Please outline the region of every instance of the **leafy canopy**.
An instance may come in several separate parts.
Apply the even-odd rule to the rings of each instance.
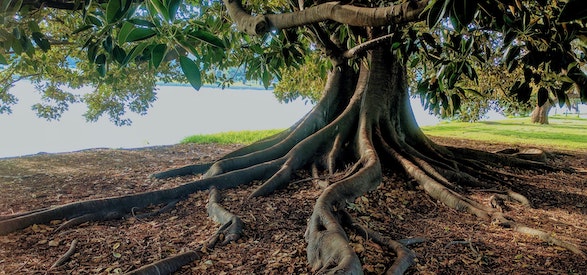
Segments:
[[[349,26],[332,21],[310,24],[306,27],[272,31],[262,36],[252,36],[239,32],[229,19],[223,4],[218,1],[176,0],[75,0],[67,1],[45,0],[4,0],[0,6],[0,113],[10,113],[10,107],[18,101],[10,89],[19,80],[26,79],[34,83],[43,100],[32,107],[39,115],[48,119],[58,118],[72,103],[83,102],[89,107],[85,117],[91,122],[106,114],[117,126],[131,123],[123,117],[127,111],[144,114],[156,98],[156,83],[161,82],[187,82],[197,90],[206,82],[224,87],[234,84],[235,80],[259,80],[266,88],[276,83],[275,93],[285,102],[301,96],[313,100],[319,97],[325,75],[330,68],[328,56],[330,46],[318,33],[327,33],[344,51],[366,42],[366,27]],[[445,116],[458,115],[465,116],[473,110],[481,113],[495,105],[520,107],[516,102],[535,102],[540,105],[549,100],[569,105],[574,100],[587,100],[587,76],[585,72],[585,57],[587,50],[587,4],[581,0],[524,1],[520,0],[430,0],[419,21],[397,26],[390,24],[391,50],[403,58],[410,70],[412,93],[420,96],[425,106],[432,112]],[[298,12],[301,1],[268,1],[250,0],[245,8],[253,14]],[[365,7],[387,6],[406,1],[356,0],[349,4]],[[92,92],[85,94],[74,94],[69,88],[92,87]],[[303,3],[305,8],[325,2],[308,0]]]

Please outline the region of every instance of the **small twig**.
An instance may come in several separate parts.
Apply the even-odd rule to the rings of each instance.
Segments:
[[[55,268],[61,265],[68,260],[74,254],[78,240],[77,242],[77,239],[74,239],[71,243],[69,248],[65,253],[65,254],[58,259],[50,268],[51,269]]]

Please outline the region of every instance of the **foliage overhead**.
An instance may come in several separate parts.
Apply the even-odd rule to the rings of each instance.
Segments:
[[[228,18],[225,7],[218,1],[178,0],[75,0],[67,1],[45,0],[4,0],[0,6],[0,113],[10,113],[10,106],[18,101],[10,89],[17,81],[24,79],[31,81],[42,95],[42,102],[32,107],[42,117],[55,120],[73,103],[82,102],[88,105],[87,120],[95,120],[105,114],[118,125],[129,124],[124,115],[128,111],[144,114],[156,97],[155,87],[157,82],[186,82],[198,89],[205,83],[228,87],[243,73],[248,80],[259,80],[266,88],[276,83],[276,93],[284,102],[302,96],[313,100],[318,97],[329,65],[328,48],[312,28],[321,28],[338,40],[338,49],[349,50],[366,42],[364,29],[329,21],[320,22],[310,27],[273,30],[261,36],[250,35],[240,32]],[[519,106],[512,102],[536,102],[540,105],[549,100],[557,100],[560,105],[570,105],[573,100],[587,101],[587,77],[585,70],[587,47],[587,4],[581,0],[528,1],[520,0],[431,0],[417,21],[400,25],[392,37],[392,50],[399,52],[411,70],[412,80],[412,93],[420,96],[426,108],[434,113],[447,116],[467,113],[469,108],[488,109],[489,105],[475,105],[475,102],[495,100],[505,106]],[[274,0],[270,1],[247,1],[246,8],[254,14],[284,13],[299,10],[297,1]],[[357,0],[352,5],[365,7],[386,6],[407,1]],[[80,95],[69,91],[84,86],[92,87],[91,93]],[[306,0],[305,7],[325,2]]]

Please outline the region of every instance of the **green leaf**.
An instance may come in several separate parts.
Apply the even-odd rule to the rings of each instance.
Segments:
[[[2,3],[0,12],[5,13],[11,11],[17,11],[21,9],[23,2],[23,0],[15,0],[17,1],[11,0],[3,0]]]
[[[112,23],[119,19],[119,14],[120,14],[123,7],[122,6],[121,0],[110,0],[108,3],[106,10],[106,19],[107,23]]]
[[[40,28],[36,21],[29,21],[28,23],[30,31],[34,33],[35,32],[41,32]]]
[[[35,49],[31,41],[27,36],[23,35],[22,35],[19,40],[15,42],[17,43],[13,43],[13,47],[16,45],[20,44],[22,50],[20,51],[23,52],[24,52],[32,58],[35,51]]]
[[[181,0],[167,0],[167,3],[168,17],[170,21],[174,21],[178,10],[181,3]]]
[[[86,25],[77,29],[72,32],[72,35],[75,34],[85,31],[89,29],[93,28],[93,25]]]
[[[126,36],[125,42],[131,42],[143,40],[147,39],[156,35],[156,31],[152,29],[142,28],[135,28],[130,31],[130,32],[127,37]]]
[[[196,56],[198,55],[198,51],[197,50],[192,44],[185,40],[180,38],[180,39],[177,40],[182,46],[188,49],[189,53],[193,54],[192,55]]]
[[[465,0],[453,0],[452,10],[453,14],[459,22],[463,27],[467,27],[473,20],[476,12],[477,12],[477,1]]]
[[[149,9],[154,17],[157,13],[158,14],[163,17],[164,20],[169,21],[170,21],[168,9],[165,6],[160,0],[148,0],[148,2],[147,3],[150,9]]]
[[[197,90],[201,89],[202,84],[201,79],[201,75],[199,67],[194,61],[189,58],[184,56],[180,56],[180,65],[184,74],[190,83],[192,87],[193,87]]]
[[[511,87],[510,92],[511,90],[510,95],[515,95],[517,100],[520,102],[524,103],[528,102],[531,96],[532,89],[529,84],[528,82],[521,83],[518,81]]]
[[[106,74],[106,56],[103,54],[101,54],[96,57],[97,71],[101,77],[104,77]]]
[[[201,30],[196,30],[189,33],[188,36],[217,47],[223,49],[225,48],[224,42],[221,39],[209,32]]]
[[[0,55],[0,64],[4,65],[8,65],[8,62],[6,58],[1,54]]]
[[[509,67],[510,67],[512,63],[521,51],[521,47],[516,45],[514,46],[510,46],[505,55],[505,64]]]
[[[133,48],[126,56],[122,65],[126,65],[140,54],[142,54],[143,50],[150,44],[143,42]]]
[[[271,83],[271,74],[269,73],[268,66],[265,64],[262,74],[262,80],[263,84],[266,89],[269,88],[269,87]]]
[[[570,100],[569,99],[566,93],[566,91],[572,88],[574,84],[566,82],[564,83],[563,83],[560,89],[554,89],[556,98],[557,98],[559,104],[558,104],[560,108],[564,107],[565,103]]]
[[[17,27],[13,28],[12,34],[17,40],[21,38],[21,32],[19,28],[18,29],[18,25]]]
[[[125,16],[129,10],[131,6],[132,2],[132,0],[110,0],[108,3],[106,10],[106,19],[107,23],[111,24],[116,22]]]
[[[464,61],[463,64],[463,69],[464,69],[463,73],[471,80],[476,81],[477,79],[477,75],[475,70],[468,61]]]
[[[42,33],[38,32],[33,32],[32,35],[32,37],[36,44],[45,52],[49,50],[51,45],[50,44],[50,43],[45,37]]]
[[[543,106],[548,100],[549,96],[548,95],[548,90],[544,87],[540,87],[540,88],[537,94],[537,102],[539,107]]]
[[[157,69],[161,63],[166,53],[167,46],[164,44],[159,44],[152,48],[151,55],[151,63],[155,69]]]
[[[395,50],[398,49],[401,45],[401,43],[399,42],[394,42],[391,47],[393,49],[391,50]]]
[[[120,46],[116,45],[113,49],[112,54],[115,60],[120,64],[124,64],[124,60],[126,59],[126,52]]]
[[[86,15],[86,23],[95,25],[95,26],[99,27],[103,26],[103,22],[97,17],[93,15]]]
[[[147,20],[132,18],[134,19],[129,19],[127,22],[131,23],[135,25],[147,27],[152,28],[156,27],[156,25],[151,22]]]
[[[97,49],[98,51],[98,47],[96,44],[92,44],[88,46],[87,54],[88,60],[92,63],[94,63],[96,59]]]
[[[2,9],[0,11],[4,13],[5,12],[7,12],[12,2],[12,0],[6,0],[2,1],[0,8]]]
[[[452,94],[451,96],[451,100],[453,109],[453,112],[460,109],[461,105],[461,100],[460,96],[456,94]]]
[[[436,0],[432,5],[428,14],[427,21],[429,28],[434,28],[440,21],[445,15],[447,10],[448,4],[452,1],[448,0]]]
[[[103,41],[103,48],[104,48],[106,52],[111,53],[113,48],[113,43],[112,38],[113,37],[109,36]]]
[[[134,25],[128,22],[124,22],[121,27],[117,37],[118,43],[119,44],[121,45],[125,43],[127,38],[131,31],[135,28]]]
[[[105,64],[106,62],[106,58],[105,54],[101,54],[97,56],[95,62],[97,64]]]

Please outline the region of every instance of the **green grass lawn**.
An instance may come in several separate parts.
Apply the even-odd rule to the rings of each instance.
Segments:
[[[443,122],[437,125],[422,127],[423,131],[429,136],[450,137],[491,142],[527,146],[525,145],[571,150],[587,151],[587,119],[577,118],[578,117],[553,116],[548,118],[550,124],[546,125],[534,124],[530,122],[530,118],[512,118],[496,121],[488,121],[472,123],[460,122]]]
[[[488,121],[472,123],[460,122],[443,122],[437,125],[422,127],[423,131],[429,136],[448,137],[524,146],[531,146],[570,150],[587,151],[587,119],[573,117],[553,116],[549,118],[550,125],[542,125],[530,123],[530,118],[513,118],[496,121]],[[277,129],[273,130],[227,132],[215,134],[190,136],[183,139],[181,143],[209,143],[232,144],[247,144],[278,133],[283,130]]]
[[[208,143],[231,144],[249,144],[262,139],[276,134],[284,130],[282,129],[273,129],[273,130],[243,131],[235,131],[225,132],[213,134],[199,135],[195,135],[184,138],[180,143]]]

